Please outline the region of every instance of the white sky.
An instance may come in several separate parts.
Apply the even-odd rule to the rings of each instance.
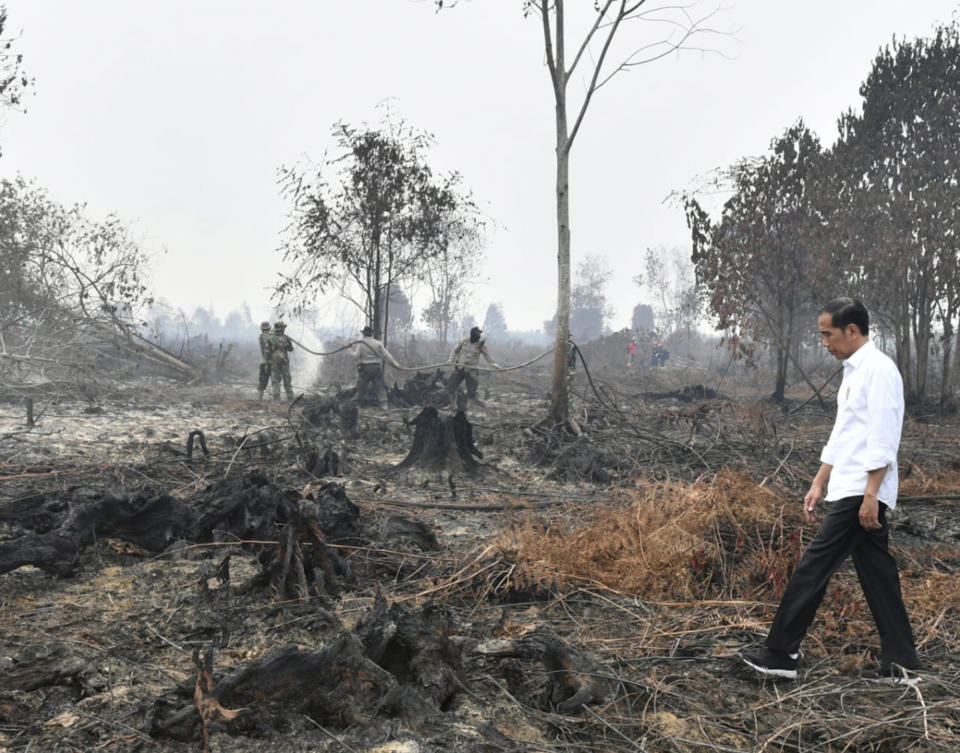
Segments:
[[[377,121],[377,104],[389,97],[398,116],[436,136],[435,167],[460,172],[487,214],[502,227],[489,239],[484,278],[474,289],[473,313],[481,322],[488,302],[502,302],[510,329],[538,328],[555,307],[554,106],[537,22],[520,16],[521,0],[471,0],[437,15],[430,0],[164,0],[6,0],[9,33],[22,32],[15,45],[36,85],[25,115],[7,113],[1,132],[0,175],[33,177],[63,203],[85,202],[95,218],[114,211],[132,225],[144,248],[157,252],[151,276],[158,295],[190,311],[196,305],[211,306],[221,317],[246,300],[257,320],[270,312],[269,289],[282,265],[277,250],[286,210],[276,187],[276,168],[307,155],[318,160],[331,144],[330,129],[335,121]],[[574,264],[589,252],[606,256],[617,272],[610,290],[617,328],[628,325],[632,307],[644,297],[630,280],[642,267],[642,251],[649,246],[688,246],[688,236],[681,209],[662,203],[671,190],[687,188],[696,176],[765,150],[771,139],[801,115],[826,144],[834,141],[836,117],[858,101],[858,89],[879,47],[896,36],[925,34],[956,11],[958,0],[808,0],[737,0],[715,23],[739,29],[736,40],[705,41],[733,59],[693,53],[672,57],[619,77],[597,94],[574,148],[571,183]],[[342,306],[330,304],[323,308],[332,318]]]

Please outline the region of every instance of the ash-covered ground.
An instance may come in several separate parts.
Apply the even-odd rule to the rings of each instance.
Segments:
[[[0,668],[0,751],[404,751],[954,751],[960,730],[960,595],[956,483],[960,473],[957,426],[910,422],[902,451],[905,501],[891,526],[923,662],[920,684],[896,687],[860,677],[876,660],[877,638],[852,570],[838,572],[805,647],[801,678],[791,684],[760,682],[739,666],[734,653],[762,640],[784,581],[809,535],[796,510],[833,416],[800,394],[786,407],[706,391],[688,368],[644,376],[596,374],[597,392],[577,381],[576,413],[585,435],[556,435],[537,425],[545,413],[544,376],[486,379],[483,404],[467,409],[478,469],[456,461],[397,469],[414,444],[421,406],[360,409],[359,426],[348,433],[320,396],[307,395],[293,404],[256,401],[249,385],[194,386],[156,378],[33,394],[37,426],[25,428],[22,404],[11,398],[0,409]]]

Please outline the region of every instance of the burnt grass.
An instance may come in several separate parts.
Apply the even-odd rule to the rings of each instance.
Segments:
[[[187,387],[158,378],[33,394],[39,424],[27,430],[18,394],[0,402],[0,562],[27,544],[74,544],[52,567],[11,566],[0,577],[0,751],[379,751],[955,751],[960,737],[960,558],[958,426],[930,420],[908,422],[901,454],[904,502],[891,524],[923,664],[916,686],[896,686],[860,677],[876,662],[876,632],[850,567],[839,571],[804,648],[801,677],[791,684],[759,681],[738,663],[736,651],[761,644],[792,556],[812,534],[792,511],[815,468],[833,415],[799,392],[784,406],[766,403],[729,379],[718,395],[715,376],[678,367],[657,372],[597,372],[598,393],[577,382],[576,412],[584,437],[543,431],[545,370],[485,379],[484,404],[467,409],[478,467],[455,463],[397,468],[412,448],[420,406],[361,409],[357,428],[346,433],[324,397],[307,394],[294,404],[259,402],[247,384]],[[769,494],[769,531],[755,527],[760,553],[792,544],[778,571],[736,573],[748,559],[735,503],[730,517],[712,519],[703,545],[680,543],[669,568],[634,562],[632,583],[660,583],[656,598],[646,586],[618,586],[608,561],[619,556],[585,535],[601,510],[629,511],[641,487],[649,505],[659,493],[702,495],[715,481],[740,486],[761,521]]]

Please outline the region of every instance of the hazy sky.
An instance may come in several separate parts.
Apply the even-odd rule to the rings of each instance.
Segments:
[[[334,121],[375,122],[384,99],[412,126],[430,131],[437,139],[432,162],[440,170],[458,170],[486,213],[501,227],[490,237],[484,274],[474,289],[474,314],[481,320],[489,302],[502,302],[509,328],[537,328],[555,307],[554,133],[552,96],[537,21],[522,18],[519,0],[462,0],[456,9],[435,14],[431,0],[164,0],[4,0],[25,69],[36,81],[25,115],[9,112],[0,131],[2,175],[34,178],[63,203],[86,202],[93,217],[115,212],[131,224],[143,247],[155,254],[151,277],[156,293],[181,307],[212,306],[220,316],[247,301],[257,319],[269,313],[269,290],[282,266],[277,250],[287,208],[276,190],[276,168],[309,157],[319,159],[332,142],[330,131]],[[878,49],[894,36],[925,34],[956,11],[958,0],[809,0],[742,0],[726,3],[714,26],[738,29],[736,37],[700,41],[726,55],[685,53],[619,76],[597,94],[574,148],[571,183],[573,263],[589,254],[603,254],[617,271],[610,292],[617,314],[611,325],[624,327],[643,293],[632,284],[646,246],[688,246],[683,212],[663,199],[714,168],[765,150],[772,138],[801,116],[825,143],[833,142],[839,113],[858,102],[858,89]],[[325,314],[334,317],[343,305],[326,303]],[[648,40],[653,29],[637,30],[636,40]]]

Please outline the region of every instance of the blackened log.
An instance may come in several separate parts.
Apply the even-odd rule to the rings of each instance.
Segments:
[[[215,702],[222,707],[232,709],[244,708],[256,716],[278,707],[309,715],[320,724],[341,729],[356,724],[367,724],[376,716],[383,698],[398,683],[389,673],[364,656],[362,644],[353,633],[345,632],[325,648],[315,652],[290,646],[234,670],[210,687],[207,681],[203,682],[203,697],[208,703]],[[154,720],[151,733],[155,737],[184,737],[199,720],[195,704]]]
[[[73,574],[79,554],[77,544],[73,539],[54,533],[40,534],[28,534],[0,544],[0,574],[15,570],[25,565],[32,565],[52,574],[63,577]]]
[[[131,494],[84,490],[69,504],[67,515],[57,529],[41,535],[31,534],[0,544],[0,574],[30,564],[59,576],[72,574],[81,551],[96,539],[110,537],[120,538],[152,552],[162,551],[177,539],[184,538],[193,528],[196,518],[192,509],[188,505],[165,494],[152,496],[143,491]]]
[[[205,511],[197,523],[192,537],[200,541],[218,541],[224,539],[261,540],[274,538],[279,506],[284,499],[284,493],[267,479],[263,473],[256,471],[241,476],[223,479],[205,489],[200,495],[199,506]]]
[[[37,533],[45,533],[57,527],[65,516],[68,509],[68,502],[63,497],[52,497],[45,494],[33,494],[10,502],[0,507],[0,523],[15,525]]]
[[[446,610],[430,603],[418,612],[409,611],[398,603],[387,608],[383,595],[378,593],[373,609],[358,622],[356,629],[366,656],[388,671],[404,686],[412,686],[439,708],[443,708],[457,691],[462,683],[458,678],[461,662],[459,650],[448,638],[454,631],[452,619]]]
[[[602,666],[588,657],[586,653],[568,644],[545,629],[537,629],[516,640],[496,641],[478,647],[478,652],[488,655],[540,660],[545,667],[548,679],[540,700],[540,707],[562,713],[576,712],[581,705],[603,703],[610,697],[614,689],[612,681],[606,677]],[[516,665],[508,665],[507,669],[513,673],[517,671]]]
[[[83,687],[85,676],[96,673],[90,661],[74,653],[62,644],[51,646],[32,646],[26,649],[13,660],[13,665],[0,673],[0,689],[7,690],[33,691],[42,688],[56,686]]]
[[[196,516],[192,508],[185,503],[164,494],[152,496],[148,490],[131,494],[112,492],[100,492],[104,495],[98,499],[72,506],[60,529],[59,534],[73,536],[80,546],[85,546],[97,538],[112,537],[119,538],[153,552],[162,551],[175,541],[187,537],[195,526]]]

